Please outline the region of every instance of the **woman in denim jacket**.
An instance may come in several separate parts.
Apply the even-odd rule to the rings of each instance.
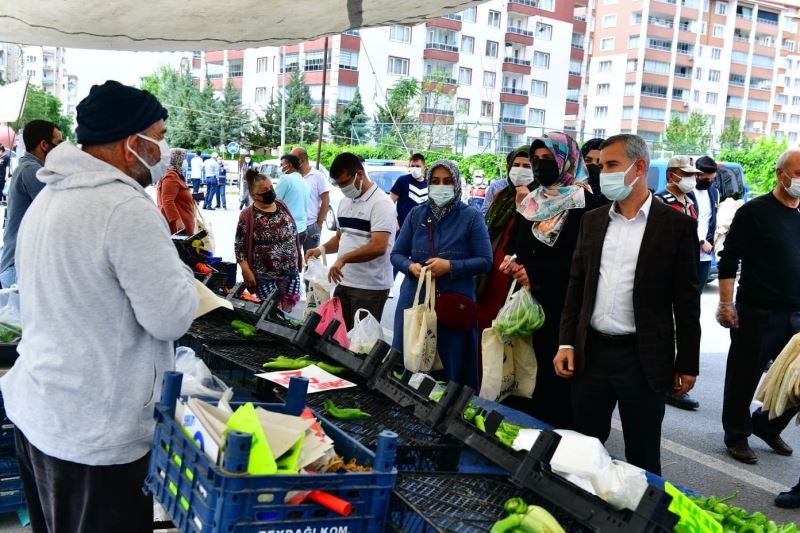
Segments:
[[[403,351],[404,310],[415,305],[413,301],[421,269],[426,266],[434,277],[438,294],[458,293],[475,301],[476,276],[492,268],[492,252],[486,225],[480,211],[461,202],[461,182],[458,167],[451,161],[441,160],[428,167],[429,202],[414,208],[403,225],[391,254],[391,262],[396,269],[406,274],[401,287],[394,324],[394,348]],[[474,327],[467,331],[451,328],[439,322],[437,326],[437,347],[445,370],[433,375],[439,379],[451,380],[477,389],[478,379],[476,317]]]

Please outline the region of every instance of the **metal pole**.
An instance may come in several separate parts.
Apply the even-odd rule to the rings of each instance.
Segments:
[[[328,37],[325,37],[324,42],[323,64],[322,79],[322,93],[319,133],[317,147],[316,168],[319,169],[321,156],[322,142],[325,114],[326,83],[327,77],[328,39]]]
[[[281,107],[281,135],[279,156],[283,154],[285,149],[285,139],[286,117],[286,100],[285,96],[286,76],[285,51],[285,47],[281,47],[281,58],[282,56],[281,65],[282,74]]]

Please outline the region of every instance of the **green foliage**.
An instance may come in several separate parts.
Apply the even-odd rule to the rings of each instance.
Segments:
[[[47,120],[55,124],[57,128],[61,131],[64,138],[74,140],[74,134],[72,128],[72,118],[62,113],[62,102],[55,96],[47,93],[43,90],[33,85],[29,85],[22,113],[18,121],[10,124],[11,127],[15,129],[22,127],[29,122],[36,119]]]
[[[767,193],[776,186],[775,166],[779,157],[787,148],[786,140],[778,141],[773,138],[761,137],[756,141],[743,147],[737,146],[723,147],[717,158],[718,161],[733,162],[741,164],[750,189],[758,193]]]
[[[295,66],[290,76],[285,89],[286,93],[286,130],[285,135],[286,143],[312,142],[317,140],[320,117],[319,112],[312,108],[310,91],[304,80],[304,74]]]
[[[730,149],[740,147],[746,147],[749,142],[743,134],[741,130],[741,123],[739,118],[735,117],[731,117],[726,123],[724,128],[720,137],[720,144],[723,149],[727,148]]]
[[[368,118],[365,114],[360,92],[356,90],[355,97],[341,112],[327,118],[330,125],[330,132],[335,143],[342,144],[353,144],[353,142],[367,142],[369,139],[369,132],[366,126]]]
[[[686,154],[702,154],[706,153],[710,146],[712,135],[707,122],[703,114],[693,110],[684,122],[677,116],[673,116],[664,133],[662,146],[666,150],[671,150],[677,153]]]
[[[385,104],[378,104],[374,120],[377,126],[372,137],[380,144],[403,146],[403,140],[414,132],[419,123],[418,116],[419,111],[416,105],[416,100],[420,93],[420,83],[414,78],[400,79],[389,91]]]
[[[482,169],[485,179],[490,180],[502,176],[505,166],[505,156],[488,153],[482,153],[465,157],[459,163],[459,167],[461,172],[470,183],[475,170]]]
[[[281,118],[281,107],[280,102],[273,97],[264,109],[262,114],[257,117],[255,126],[251,130],[248,136],[248,141],[252,147],[279,147],[281,138],[280,130]]]

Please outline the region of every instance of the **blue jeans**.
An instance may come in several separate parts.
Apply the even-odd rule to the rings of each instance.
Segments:
[[[223,210],[227,208],[226,204],[225,189],[226,183],[222,181],[218,183],[216,191],[216,207],[219,208],[221,204]]]
[[[192,190],[193,194],[197,194],[199,192],[201,181],[201,179],[191,179],[192,186]]]
[[[1,273],[0,274],[0,287],[4,288],[8,288],[16,284],[17,279],[17,275],[15,266],[11,266]]]
[[[204,209],[208,209],[212,207],[212,202],[217,192],[217,187],[218,187],[216,178],[211,178],[206,180],[206,193],[204,205]]]

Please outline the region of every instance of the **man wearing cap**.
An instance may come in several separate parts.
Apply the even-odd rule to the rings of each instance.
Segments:
[[[697,181],[694,193],[695,203],[698,215],[698,237],[700,241],[700,257],[699,278],[701,294],[707,282],[714,253],[714,237],[716,229],[716,220],[719,201],[719,192],[715,184],[717,169],[717,164],[714,159],[708,156],[704,156],[697,159],[694,166],[701,172],[697,176]]]
[[[16,427],[16,450],[33,531],[139,532],[152,530],[152,498],[142,493],[154,431],[153,411],[160,394],[163,373],[174,368],[174,342],[188,330],[199,304],[192,273],[179,259],[166,223],[144,188],[160,180],[169,164],[169,149],[165,140],[167,112],[152,94],[111,81],[95,86],[77,108],[77,139],[82,148],[66,142],[53,149],[37,176],[46,186],[34,200],[20,228],[16,253],[24,335],[18,347],[19,359],[0,382],[7,415]]]

